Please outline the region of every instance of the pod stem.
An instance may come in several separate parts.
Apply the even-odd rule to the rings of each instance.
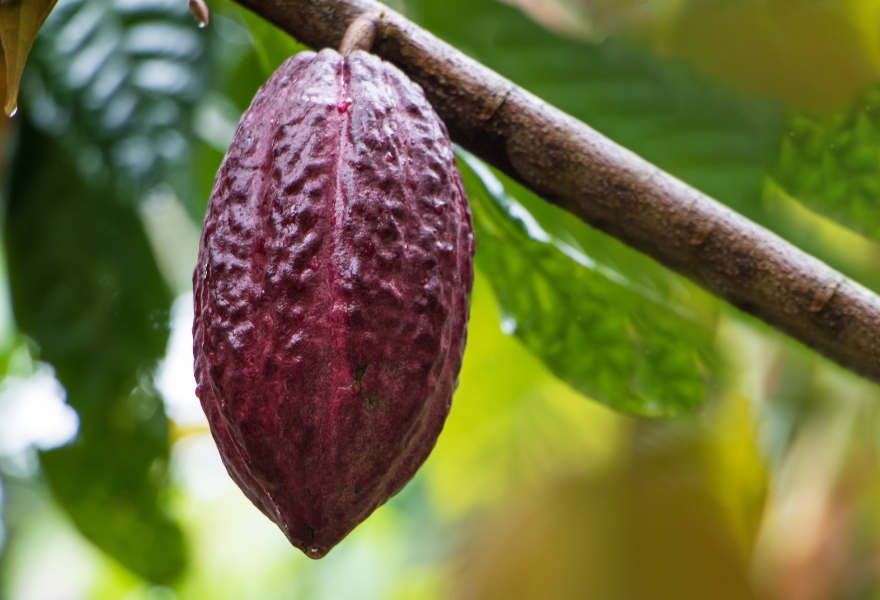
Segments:
[[[362,14],[353,21],[346,31],[341,42],[339,51],[343,56],[347,56],[355,51],[360,50],[370,52],[376,37],[376,33],[380,25],[383,15],[381,12],[368,12]]]

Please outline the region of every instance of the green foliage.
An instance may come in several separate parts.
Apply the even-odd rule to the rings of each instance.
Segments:
[[[870,237],[880,238],[880,84],[873,84],[860,95],[847,110],[827,117],[816,117],[803,112],[792,112],[787,121],[787,135],[783,136],[779,157],[774,170],[774,177],[787,193],[804,202],[810,207]]]
[[[42,359],[51,363],[67,391],[69,404],[78,412],[81,423],[79,435],[71,445],[42,454],[41,462],[57,499],[86,537],[137,574],[151,581],[168,582],[180,573],[185,559],[181,530],[164,513],[161,498],[165,486],[168,455],[168,425],[162,404],[151,384],[151,370],[166,349],[169,295],[155,264],[152,252],[134,208],[104,188],[88,185],[63,149],[49,138],[24,125],[10,189],[5,233],[14,312],[20,329],[38,343]]]
[[[617,443],[625,429],[622,415],[597,402],[590,401],[565,382],[551,373],[546,364],[515,335],[506,335],[498,326],[498,300],[491,287],[491,279],[477,266],[471,300],[468,344],[452,409],[436,446],[423,471],[438,512],[445,518],[459,517],[522,493],[524,486],[540,482],[550,474],[580,472],[591,467],[596,459]]]
[[[492,284],[502,312],[502,329],[518,337],[545,362],[550,371],[580,391],[616,409],[640,415],[676,415],[694,411],[703,401],[705,391],[698,363],[711,355],[710,331],[682,315],[660,299],[546,232],[519,202],[507,192],[501,180],[473,156],[460,151],[462,170],[474,214],[474,225],[478,247],[475,261]]]
[[[254,74],[261,80],[260,85],[264,82],[280,67],[283,62],[292,56],[308,48],[295,40],[286,33],[261,18],[246,10],[241,10],[240,13],[252,36],[253,42],[253,54],[260,66],[260,71]],[[246,74],[241,71],[237,79],[239,82]],[[250,104],[253,94],[247,100],[245,108]],[[250,91],[245,87],[244,92]],[[255,88],[252,93],[257,93]]]
[[[22,84],[31,119],[38,128],[60,139],[85,177],[100,184],[110,182],[127,196],[138,198],[157,185],[171,185],[188,208],[197,211],[190,166],[194,155],[194,112],[209,83],[212,33],[197,28],[185,2],[167,4],[153,0],[72,0],[61,4],[51,15],[35,45],[30,67]]]

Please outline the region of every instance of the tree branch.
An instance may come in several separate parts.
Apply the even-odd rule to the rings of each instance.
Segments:
[[[532,95],[373,0],[235,0],[313,48],[339,47],[348,26],[362,13],[382,13],[372,51],[400,68],[421,87],[448,129],[453,140],[546,199],[685,276],[744,311],[754,315],[847,368],[875,382],[880,382],[880,297],[772,233],[657,168],[568,115]]]

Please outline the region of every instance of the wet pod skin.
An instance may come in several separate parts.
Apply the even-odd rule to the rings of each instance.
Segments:
[[[207,210],[194,277],[194,346],[197,392],[227,470],[248,498],[285,533],[291,543],[313,558],[321,558],[378,507],[403,488],[431,452],[449,411],[465,348],[474,245],[470,211],[447,131],[417,86],[398,69],[361,50],[345,57],[326,49],[319,53],[303,52],[286,61],[257,94],[242,120],[218,173]]]

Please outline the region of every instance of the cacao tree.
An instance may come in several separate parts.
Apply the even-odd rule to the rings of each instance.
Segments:
[[[370,0],[242,1],[194,4],[150,0],[26,0],[0,9],[7,74],[7,113],[20,113],[4,122],[4,304],[0,396],[0,449],[5,528],[0,595],[33,598],[51,568],[74,597],[269,597],[356,597],[859,598],[876,595],[876,384],[880,371],[880,278],[877,266],[878,165],[876,1],[718,3],[606,0],[579,3],[405,0],[386,6]],[[253,394],[256,410],[293,419],[292,432],[271,441],[222,442],[217,416],[199,417],[190,357],[173,353],[187,346],[199,227],[216,223],[207,202],[234,167],[221,166],[241,117],[262,85],[291,56],[339,46],[360,16],[360,45],[420,88],[449,133],[472,214],[476,275],[459,389],[430,460],[398,495],[432,446],[444,416],[439,413],[414,462],[379,490],[359,475],[381,463],[376,436],[411,427],[399,419],[372,431],[383,402],[407,386],[383,381],[421,360],[404,335],[374,351],[390,357],[329,367],[334,342],[287,354],[280,371],[304,360],[322,364],[297,375],[315,404],[343,370],[362,413],[342,421],[342,441],[304,440],[282,392],[264,393],[275,372],[229,371],[236,398]],[[393,497],[319,564],[301,560],[247,497],[309,553],[308,531],[291,534],[272,494],[304,492],[301,478],[268,488],[269,471],[338,450],[354,448],[352,472],[325,487],[352,504],[340,535],[319,548],[321,555],[386,499]],[[26,434],[24,410],[46,398],[33,391],[58,379],[54,410],[79,424],[65,440]],[[377,153],[379,177],[356,189],[409,198],[394,163],[423,153]],[[404,252],[392,269],[412,268],[399,282],[390,275],[355,294],[378,298],[428,270]],[[344,234],[355,262],[380,259],[386,239]],[[206,392],[208,320],[195,333],[202,403],[223,405]],[[299,276],[318,269],[288,253],[291,240],[266,250]],[[195,276],[212,264],[211,286],[229,285],[234,263],[202,259]],[[229,457],[258,442],[271,459],[264,470]],[[265,300],[268,288],[239,307],[265,316],[285,302]],[[441,202],[427,207],[419,223],[465,213]],[[231,488],[207,429],[210,421],[228,468],[247,496]],[[301,330],[309,336],[329,309],[316,300]],[[382,304],[380,336],[391,340],[393,293]],[[346,322],[355,355],[373,331]],[[458,365],[445,373],[437,406],[447,407]],[[322,154],[307,141],[293,147],[296,160]],[[282,110],[307,92],[295,87],[294,97],[268,96]],[[316,117],[301,139],[313,140],[327,124]],[[232,314],[227,330],[263,319]],[[263,328],[277,336],[290,336],[287,321]],[[359,98],[338,105],[338,114],[355,115]],[[253,233],[243,225],[230,231],[237,244]],[[411,197],[434,198],[421,178]],[[327,463],[317,461],[311,481],[324,477]],[[169,383],[177,363],[185,374],[180,385]],[[314,197],[339,188],[324,183]],[[289,135],[278,126],[272,144]]]

